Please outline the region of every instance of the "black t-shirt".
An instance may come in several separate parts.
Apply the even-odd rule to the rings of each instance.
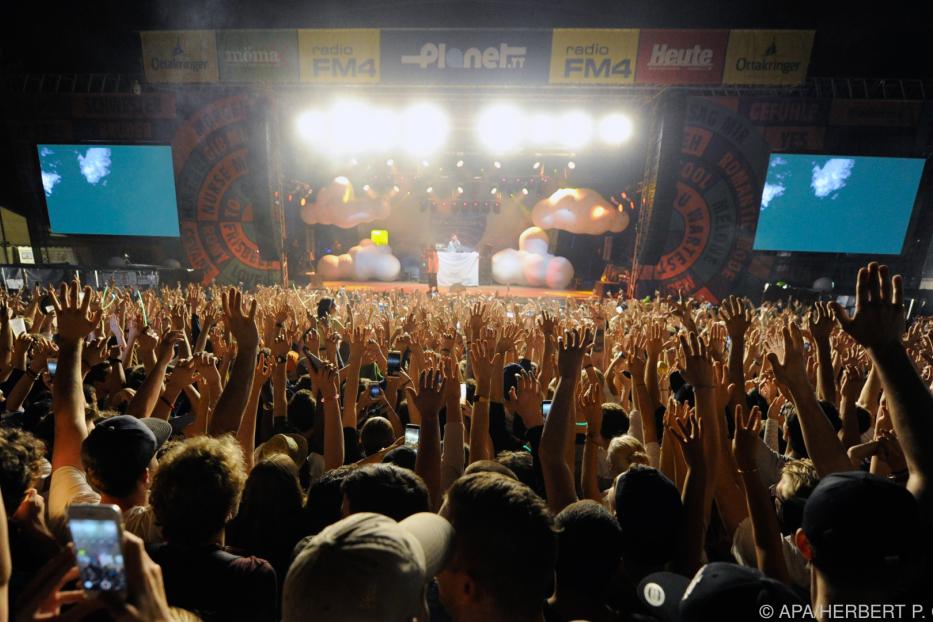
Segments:
[[[192,548],[168,544],[159,544],[148,547],[150,556],[161,566],[169,604],[195,612],[207,622],[224,620],[263,621],[274,622],[277,618],[277,590],[276,573],[268,562],[260,558],[235,556],[217,545]]]

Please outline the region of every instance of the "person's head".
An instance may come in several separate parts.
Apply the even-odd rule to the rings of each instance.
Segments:
[[[427,619],[426,585],[446,563],[452,546],[453,534],[450,523],[436,514],[419,513],[399,522],[379,514],[359,513],[340,520],[303,544],[284,579],[282,602],[282,618],[284,622],[311,620],[323,622],[350,620],[361,622],[407,622]]]
[[[314,426],[314,419],[316,408],[316,402],[311,391],[306,389],[303,389],[296,392],[291,398],[288,403],[286,415],[286,419],[289,425],[300,432],[306,434],[313,430]]]
[[[289,457],[283,454],[274,454],[257,463],[250,472],[245,484],[236,520],[239,533],[254,544],[262,543],[265,539],[290,538],[297,526],[303,503],[303,498],[295,465]]]
[[[386,418],[379,416],[372,416],[364,424],[360,432],[360,439],[364,454],[368,456],[374,454],[387,447],[393,444],[395,440],[395,434],[391,422]]]
[[[441,601],[454,620],[481,616],[521,620],[539,617],[552,581],[556,558],[557,539],[551,515],[543,500],[524,484],[504,476],[492,473],[477,473],[461,477],[448,490],[440,514],[449,520],[455,531],[454,552],[450,563],[437,577]]]
[[[675,551],[674,545],[676,538],[670,537],[680,529],[683,510],[680,493],[675,484],[657,469],[640,465],[634,465],[617,477],[612,493],[612,507],[622,529],[623,556],[627,564],[646,570],[659,568],[674,558]]]
[[[559,532],[556,571],[558,591],[568,590],[597,600],[604,598],[621,559],[622,553],[622,534],[618,521],[600,504],[591,500],[582,500],[567,506],[554,519]]]
[[[332,314],[336,312],[336,302],[331,298],[323,298],[318,302],[317,311],[317,317],[319,320],[328,318]]]
[[[790,607],[802,607],[806,604],[787,586],[762,574],[758,570],[726,562],[713,562],[702,567],[692,579],[669,572],[660,572],[649,575],[638,586],[636,594],[652,617],[663,622],[705,622],[709,620],[747,620],[771,617],[758,613],[769,611],[777,618]]]
[[[416,513],[430,511],[430,506],[427,487],[421,478],[412,471],[390,464],[369,464],[354,470],[345,478],[342,484],[344,515],[348,515],[361,512],[372,512],[382,514],[399,521]]]
[[[454,241],[458,241],[458,237],[456,233],[453,233],[451,237],[451,240]]]
[[[822,478],[809,497],[803,510],[802,524],[795,537],[797,546],[817,577],[814,603],[857,594],[866,601],[895,597],[912,586],[921,557],[925,537],[917,501],[907,489],[885,478],[863,472],[853,471],[832,474]]]
[[[200,545],[212,543],[221,535],[226,524],[235,515],[247,477],[242,449],[230,435],[217,438],[200,436],[177,444],[166,452],[155,475],[150,496],[150,502],[167,542],[187,545]]]
[[[540,487],[534,465],[533,457],[531,453],[523,450],[517,451],[503,451],[498,454],[496,458],[497,462],[506,467],[516,476],[518,480],[527,485],[540,494],[541,493]]]
[[[781,478],[774,487],[773,494],[781,530],[784,535],[793,535],[800,526],[806,501],[815,488],[819,481],[819,477],[811,460],[806,459],[788,461],[783,467]]]
[[[624,409],[620,404],[612,402],[605,402],[601,406],[603,416],[601,428],[601,435],[608,440],[624,435],[628,432],[630,425],[630,421],[628,416]]]
[[[382,461],[383,464],[393,465],[411,471],[415,470],[417,458],[417,454],[414,448],[404,445],[395,448],[386,453]]]
[[[134,416],[120,415],[105,418],[97,422],[83,442],[81,448],[82,461],[90,484],[103,494],[116,499],[127,499],[148,489],[152,470],[156,467],[156,454],[160,447],[172,434],[171,426],[168,422],[150,417],[141,419]]]
[[[464,472],[466,475],[485,472],[490,473],[496,473],[512,479],[519,480],[514,472],[506,466],[495,460],[477,460],[468,465]]]
[[[609,462],[611,478],[614,478],[636,464],[647,466],[649,465],[648,457],[644,445],[635,437],[631,435],[626,434],[613,438],[610,442],[607,452],[607,458]]]
[[[325,473],[309,487],[305,505],[304,520],[307,533],[315,534],[342,518],[342,509],[343,495],[341,490],[343,481],[356,467],[352,465],[343,465]]]
[[[8,517],[12,516],[23,501],[28,490],[36,487],[36,483],[40,477],[45,455],[45,446],[43,442],[28,432],[15,428],[0,428],[0,489]]]

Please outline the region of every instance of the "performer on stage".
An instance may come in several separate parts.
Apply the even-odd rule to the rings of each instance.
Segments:
[[[439,293],[437,281],[437,274],[439,270],[439,259],[436,248],[432,245],[428,245],[425,250],[423,257],[425,262],[428,279],[429,293]]]
[[[456,233],[454,233],[451,238],[448,244],[448,252],[459,252],[462,250],[462,246],[460,242]]]

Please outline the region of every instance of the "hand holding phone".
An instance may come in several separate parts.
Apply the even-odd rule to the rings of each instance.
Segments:
[[[405,430],[405,446],[409,447],[417,451],[420,439],[420,426],[413,424],[407,424]]]
[[[387,376],[398,376],[401,370],[401,352],[393,350],[388,352],[387,357]]]
[[[92,596],[102,596],[118,601],[125,601],[127,585],[123,551],[122,516],[119,508],[114,505],[95,505],[75,504],[68,508],[68,525],[75,548],[75,554],[80,576],[79,583],[86,593]]]

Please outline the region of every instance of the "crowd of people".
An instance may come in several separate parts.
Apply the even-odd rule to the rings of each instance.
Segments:
[[[933,327],[924,317],[906,322],[901,280],[873,262],[858,272],[854,314],[833,303],[759,305],[732,296],[718,305],[680,298],[585,300],[261,287],[255,291],[192,286],[137,292],[109,286],[101,291],[75,283],[3,294],[0,309],[0,386],[4,403],[0,440],[0,621],[8,619],[517,621],[758,619],[766,605],[795,618],[838,619],[837,607],[861,607],[867,618],[891,604],[930,609],[930,483],[933,478]],[[121,511],[125,598],[92,598],[76,584],[76,552],[68,528],[69,506],[112,503]]]

